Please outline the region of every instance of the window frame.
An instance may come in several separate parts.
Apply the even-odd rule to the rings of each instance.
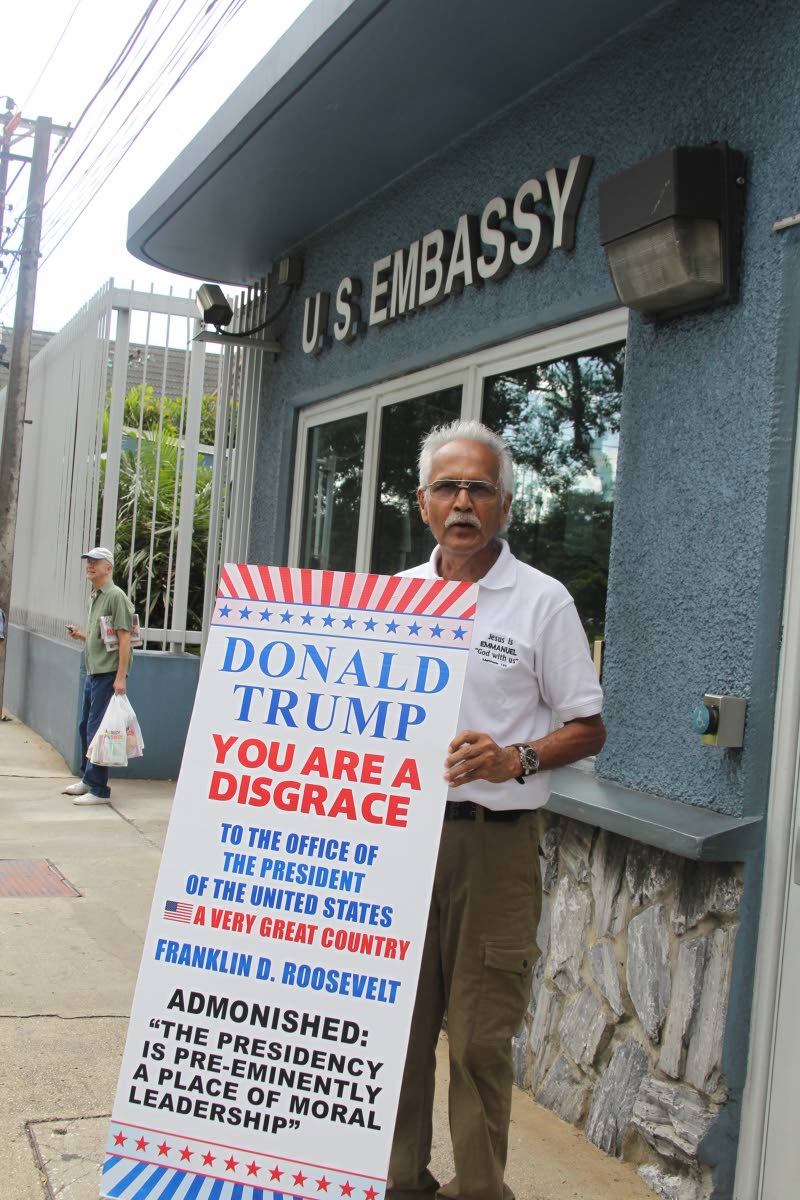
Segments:
[[[484,384],[487,377],[543,362],[590,351],[598,346],[628,340],[628,309],[616,308],[593,316],[547,329],[509,342],[505,342],[375,385],[312,404],[301,410],[298,415],[293,495],[291,499],[288,564],[298,567],[302,537],[302,521],[305,496],[308,435],[311,428],[346,417],[366,413],[365,448],[356,555],[353,571],[368,572],[374,531],[381,411],[384,407],[450,387],[462,386],[461,419],[480,419]]]

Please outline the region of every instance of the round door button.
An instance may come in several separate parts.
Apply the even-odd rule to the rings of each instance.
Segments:
[[[698,734],[703,735],[716,732],[718,727],[719,719],[719,712],[716,706],[710,706],[703,704],[699,704],[694,710],[692,720],[692,729]]]

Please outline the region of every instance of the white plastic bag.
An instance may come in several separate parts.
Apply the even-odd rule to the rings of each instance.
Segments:
[[[117,697],[122,703],[126,718],[126,747],[128,759],[143,756],[144,744],[138,720],[127,695]]]
[[[128,761],[127,744],[127,712],[122,701],[126,698],[113,694],[97,731],[87,749],[87,757],[93,764],[110,767],[125,767]]]

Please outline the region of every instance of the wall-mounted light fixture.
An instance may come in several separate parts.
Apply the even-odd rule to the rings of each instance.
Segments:
[[[653,318],[663,318],[738,300],[741,239],[745,178],[745,157],[722,142],[698,147],[674,147],[602,182],[599,188],[601,240],[607,255],[611,276],[621,303]]]

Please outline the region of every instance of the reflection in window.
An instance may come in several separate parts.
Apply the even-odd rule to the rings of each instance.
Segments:
[[[450,423],[461,415],[461,386],[456,386],[413,399],[405,399],[382,409],[378,477],[378,489],[374,527],[371,571],[390,575],[429,559],[435,540],[420,518],[417,500],[418,475],[417,462],[421,441],[434,426]]]
[[[306,488],[300,565],[305,567],[338,570],[354,570],[356,558],[367,416],[362,413],[309,428],[306,464]]]
[[[516,468],[515,494],[507,530],[509,541],[516,556],[562,581],[573,595],[590,641],[603,635],[619,431],[624,355],[624,342],[546,363],[538,364],[488,378],[484,384],[483,421],[502,435],[511,446]]]

